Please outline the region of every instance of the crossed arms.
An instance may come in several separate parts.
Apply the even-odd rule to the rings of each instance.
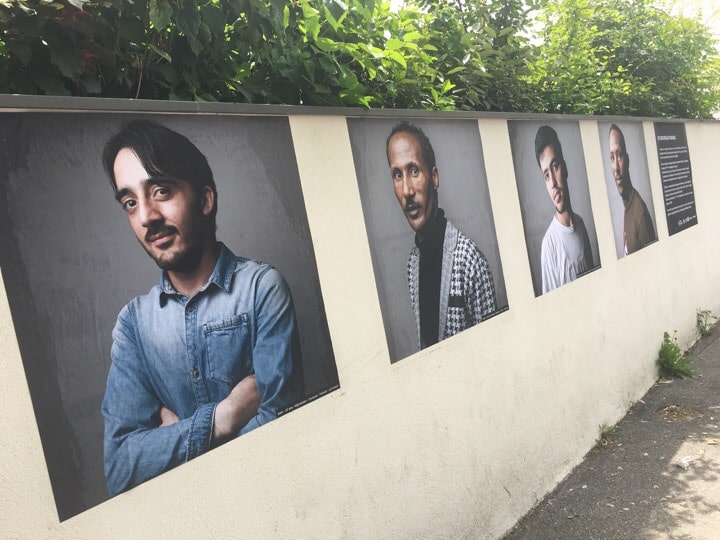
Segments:
[[[120,493],[204,453],[210,449],[275,418],[277,410],[300,398],[301,384],[297,380],[296,326],[292,302],[286,283],[275,269],[265,273],[257,289],[254,305],[255,321],[249,352],[237,351],[238,363],[246,353],[252,357],[252,372],[221,393],[212,391],[212,381],[188,383],[190,377],[174,365],[180,359],[165,360],[161,369],[148,360],[138,323],[137,304],[132,302],[121,311],[113,332],[112,360],[102,412],[105,419],[104,464],[108,488],[111,495]],[[197,400],[198,392],[206,395]]]

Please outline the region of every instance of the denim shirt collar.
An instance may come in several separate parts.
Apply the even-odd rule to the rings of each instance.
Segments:
[[[235,256],[222,242],[218,242],[220,249],[220,253],[215,268],[208,281],[197,293],[201,293],[212,283],[225,292],[230,292],[230,288],[235,268]],[[180,294],[174,289],[166,271],[162,271],[158,298],[160,306],[164,306],[167,300],[167,296]]]

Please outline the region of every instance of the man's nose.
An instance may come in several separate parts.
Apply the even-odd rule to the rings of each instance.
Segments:
[[[414,186],[412,180],[410,176],[406,174],[403,178],[403,195],[407,198],[412,198],[415,193]]]
[[[148,201],[149,202],[139,202],[138,205],[139,205],[138,212],[142,225],[147,227],[152,223],[157,221],[162,218],[156,206],[153,203]]]

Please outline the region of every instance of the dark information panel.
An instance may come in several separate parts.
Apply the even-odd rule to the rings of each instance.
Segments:
[[[655,123],[655,131],[664,201],[669,235],[672,235],[698,223],[692,180],[692,176],[689,152],[684,123]]]

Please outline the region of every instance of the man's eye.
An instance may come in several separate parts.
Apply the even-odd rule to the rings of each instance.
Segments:
[[[168,188],[159,186],[155,189],[154,194],[157,197],[166,197],[170,194],[170,190]]]
[[[411,173],[413,176],[417,176],[419,173],[420,172],[418,168],[413,168],[411,169]]]
[[[136,201],[132,199],[128,199],[122,202],[122,206],[124,210],[128,211],[132,209],[137,205],[137,201]]]

